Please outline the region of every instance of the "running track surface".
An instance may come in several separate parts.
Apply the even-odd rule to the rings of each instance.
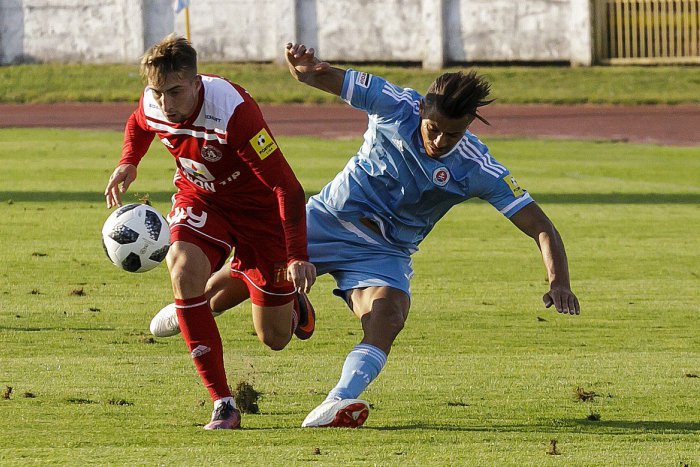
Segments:
[[[470,129],[482,139],[487,136],[538,137],[565,139],[605,140],[650,144],[689,146],[700,146],[700,105],[656,106],[538,105],[490,105],[480,112],[490,121],[491,127],[476,121]],[[123,131],[125,121],[136,107],[135,103],[102,104],[98,103],[62,104],[14,104],[0,105],[0,128],[18,127],[103,129]],[[303,105],[261,105],[263,114],[275,135],[302,135],[326,138],[360,138],[366,128],[367,114],[344,105],[308,106]]]

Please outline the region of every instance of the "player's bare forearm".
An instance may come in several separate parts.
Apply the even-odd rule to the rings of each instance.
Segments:
[[[578,299],[571,289],[570,284],[567,258],[563,242],[558,232],[550,222],[551,230],[543,230],[539,235],[537,240],[547,272],[550,284],[550,290],[543,297],[543,301],[546,307],[554,306],[559,313],[580,314],[580,307]]]
[[[312,73],[302,77],[301,82],[321,90],[335,95],[340,96],[346,70],[338,69],[340,68],[330,67],[327,71]]]
[[[580,308],[578,300],[575,294],[571,291],[567,258],[563,242],[558,232],[552,223],[536,203],[532,203],[511,217],[511,221],[522,231],[532,238],[536,243],[541,253],[550,285],[550,289],[543,297],[543,301],[546,307],[554,305],[559,313],[580,314]]]
[[[335,95],[340,96],[345,74],[345,70],[330,66],[328,62],[322,61],[315,56],[315,52],[313,48],[308,48],[303,44],[297,44],[287,43],[285,51],[285,56],[291,75],[297,80],[313,87]]]
[[[548,276],[550,287],[563,287],[570,288],[570,284],[567,258],[562,239],[555,227],[550,223],[550,227],[539,232],[535,240],[541,252],[542,257]]]

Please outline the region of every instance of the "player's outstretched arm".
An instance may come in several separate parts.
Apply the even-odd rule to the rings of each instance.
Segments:
[[[316,88],[338,96],[341,94],[345,74],[345,70],[333,67],[327,62],[322,61],[315,56],[315,51],[312,47],[307,49],[305,45],[294,43],[287,43],[285,51],[285,56],[291,75],[297,80]]]
[[[571,291],[570,284],[567,258],[562,239],[553,224],[537,204],[533,202],[528,205],[512,216],[510,220],[522,231],[535,240],[541,252],[550,284],[550,289],[543,297],[544,304],[548,308],[553,305],[559,313],[580,314],[580,307],[576,295]]]
[[[122,164],[117,166],[110,177],[104,193],[106,200],[107,208],[111,208],[115,206],[122,206],[121,194],[126,192],[131,183],[137,178],[137,167],[131,164]]]

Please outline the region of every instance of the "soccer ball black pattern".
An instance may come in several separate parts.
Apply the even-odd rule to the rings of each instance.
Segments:
[[[150,206],[143,204],[130,204],[121,207],[113,212],[106,221],[102,230],[102,242],[105,253],[113,264],[128,272],[143,272],[153,269],[165,259],[170,245],[170,232],[167,222],[157,210]]]
[[[109,233],[109,237],[119,244],[123,245],[136,242],[140,235],[135,231],[124,225],[116,225]]]
[[[161,222],[161,218],[160,214],[154,211],[147,211],[145,219],[145,226],[150,238],[154,241],[158,240],[163,223]]]
[[[127,255],[127,257],[121,262],[120,266],[125,270],[129,272],[139,272],[142,266],[140,258],[137,254],[132,252]]]
[[[115,216],[118,217],[127,212],[139,206],[139,204],[135,203],[133,204],[129,204],[121,207],[115,212]]]
[[[160,249],[153,252],[149,257],[150,260],[161,263],[165,258],[169,249],[169,245],[166,245]]]

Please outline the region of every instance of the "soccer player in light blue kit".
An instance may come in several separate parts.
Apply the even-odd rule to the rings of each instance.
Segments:
[[[379,77],[349,69],[342,70],[318,59],[313,51],[300,44],[287,44],[286,57],[291,74],[301,82],[339,96],[351,105],[368,112],[369,122],[362,147],[335,178],[307,203],[308,253],[319,274],[330,273],[338,283],[337,293],[361,321],[364,334],[363,339],[347,356],[338,382],[324,401],[307,416],[302,427],[359,427],[369,415],[369,403],[357,398],[382,370],[394,340],[403,328],[410,306],[411,255],[437,222],[453,206],[465,200],[476,197],[486,200],[535,241],[541,252],[551,287],[542,299],[546,307],[554,305],[559,313],[580,314],[578,299],[570,288],[567,260],[562,240],[552,223],[506,168],[491,157],[486,146],[467,129],[478,114],[478,107],[488,104],[489,84],[475,73],[447,73],[437,77],[424,97],[414,90],[401,88]],[[207,292],[214,313],[219,314],[234,304],[225,299],[229,285],[226,274],[219,272],[210,279]],[[167,315],[167,307],[153,319],[151,329],[157,336],[177,332],[177,321]]]
[[[385,363],[392,344],[404,325],[410,306],[411,255],[437,222],[453,206],[465,200],[476,197],[486,200],[535,241],[540,249],[549,277],[550,289],[543,297],[546,307],[554,305],[560,313],[580,314],[579,302],[570,288],[566,255],[561,238],[551,222],[526,191],[519,186],[508,170],[491,157],[487,148],[468,129],[480,106],[488,104],[489,83],[474,73],[446,73],[437,78],[424,96],[411,89],[405,89],[363,72],[335,68],[315,57],[314,51],[299,44],[287,44],[286,56],[291,74],[301,82],[339,96],[351,105],[368,113],[369,122],[362,147],[335,178],[307,203],[309,255],[319,274],[331,273],[338,284],[338,292],[361,321],[364,333],[362,341],[347,355],[339,382],[328,394],[327,399],[307,416],[302,427],[361,426],[369,412],[369,403],[357,398],[378,375]]]

